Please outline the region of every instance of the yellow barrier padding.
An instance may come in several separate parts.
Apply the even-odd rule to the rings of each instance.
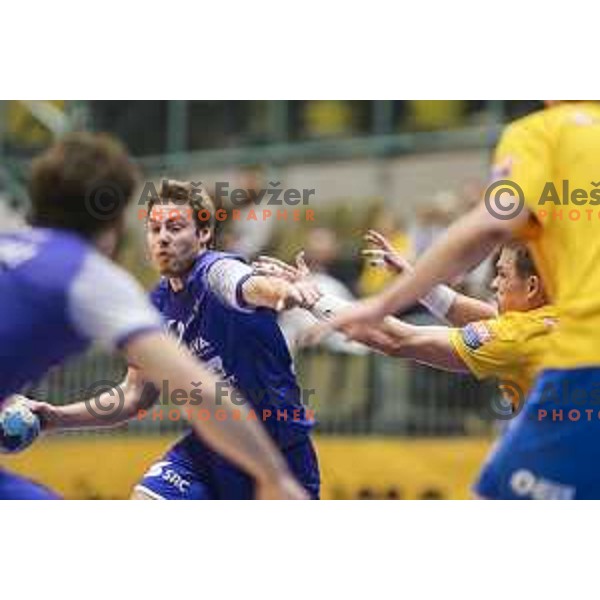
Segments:
[[[417,439],[338,437],[316,437],[316,443],[321,465],[323,482],[323,499],[387,498],[410,499],[465,499],[469,497],[470,486],[483,462],[490,446],[490,439],[454,438]],[[109,498],[127,498],[133,486],[155,460],[159,459],[174,439],[169,437],[78,436],[43,439],[23,453],[2,458],[2,466],[27,476],[50,487],[68,498],[76,499]]]

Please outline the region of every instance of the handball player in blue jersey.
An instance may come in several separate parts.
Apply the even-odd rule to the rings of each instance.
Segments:
[[[320,479],[317,459],[309,434],[313,424],[310,413],[304,407],[286,343],[277,323],[277,310],[297,306],[312,307],[318,299],[313,290],[272,277],[256,275],[241,257],[213,250],[214,240],[214,206],[207,194],[188,183],[169,181],[162,186],[160,197],[152,200],[148,208],[147,239],[150,254],[162,277],[150,298],[163,316],[165,327],[221,378],[239,389],[250,404],[249,410],[265,427],[285,458],[291,472],[312,498],[319,498]],[[134,499],[245,499],[253,497],[253,481],[228,459],[217,454],[204,442],[191,433],[186,435],[150,468],[133,491]],[[155,389],[149,391],[137,369],[132,367],[121,385],[125,399],[124,410],[115,418],[125,421],[157,399],[159,392]],[[108,425],[106,419],[93,418],[80,402],[62,407],[43,407],[55,428]],[[232,388],[221,384],[215,394],[219,399],[232,396]],[[204,389],[195,408],[203,408]],[[108,398],[99,397],[97,402],[106,403]],[[208,220],[201,215],[213,215]]]
[[[122,350],[130,363],[136,364],[145,379],[159,386],[165,380],[186,392],[184,405],[190,403],[195,381],[203,385],[203,406],[212,415],[217,407],[214,395],[218,379],[171,336],[163,332],[160,316],[135,281],[109,259],[116,251],[123,236],[125,211],[137,183],[137,171],[122,146],[110,137],[83,133],[68,135],[35,160],[32,166],[30,189],[34,227],[0,235],[0,406],[27,385],[36,382],[52,367],[70,356],[82,352],[93,342]],[[211,419],[190,424],[210,450],[222,453],[247,473],[258,498],[306,498],[306,494],[294,480],[276,447],[259,423],[229,418],[223,420]],[[0,468],[0,499],[36,499],[57,497],[42,487]],[[31,401],[31,406],[46,426],[52,426],[53,412],[48,405]],[[220,400],[218,408],[228,416],[246,410],[225,398]]]

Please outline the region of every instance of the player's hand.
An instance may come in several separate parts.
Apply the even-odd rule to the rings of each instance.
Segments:
[[[52,405],[48,403],[27,399],[27,405],[33,413],[37,415],[40,420],[42,431],[46,432],[58,429],[60,426],[61,421],[60,416],[60,408]]]
[[[274,481],[258,482],[256,488],[256,499],[261,500],[305,500],[309,499],[308,495],[304,489],[296,481],[291,475],[287,474]]]
[[[375,260],[382,259],[390,269],[399,274],[412,272],[413,268],[409,261],[396,250],[385,236],[374,230],[368,230],[363,239],[369,244],[373,246],[373,248],[366,249],[361,252],[362,255]]]
[[[302,251],[295,256],[296,267],[292,266],[278,259],[267,256],[260,256],[253,264],[254,272],[259,275],[270,277],[275,277],[285,281],[293,287],[286,302],[280,299],[279,310],[297,306],[307,309],[312,308],[321,297],[322,295],[318,287],[311,278],[311,272],[304,260],[304,252]]]
[[[378,324],[386,315],[386,311],[385,306],[379,297],[372,297],[352,303],[345,309],[339,312],[328,320],[320,323],[308,329],[300,336],[299,343],[303,346],[309,346],[316,345],[329,335],[335,331],[340,331],[350,338],[359,330],[363,330],[364,326]]]
[[[252,263],[253,271],[259,275],[277,277],[285,280],[291,283],[296,283],[304,276],[300,269],[289,264],[279,259],[269,256],[261,255]],[[303,253],[299,253],[296,258],[298,261],[298,256]]]

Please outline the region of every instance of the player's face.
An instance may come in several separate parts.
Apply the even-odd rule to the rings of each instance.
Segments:
[[[495,293],[499,313],[504,313],[510,311],[526,311],[530,309],[530,299],[528,278],[524,278],[519,275],[516,262],[517,258],[515,250],[508,248],[503,248],[496,264],[496,275],[491,285],[492,289]]]
[[[149,216],[147,228],[147,241],[151,256],[153,262],[161,274],[168,277],[181,277],[190,270],[199,252],[205,248],[204,233],[198,231],[190,209],[185,205],[170,203],[154,206]]]

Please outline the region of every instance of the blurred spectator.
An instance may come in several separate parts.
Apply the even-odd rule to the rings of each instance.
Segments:
[[[414,254],[415,258],[421,255],[446,229],[452,220],[452,214],[457,202],[457,197],[452,191],[443,191],[436,194],[430,204],[418,209],[416,219],[411,228],[411,238],[413,242]]]
[[[354,296],[344,283],[335,278],[330,272],[330,265],[338,258],[339,248],[337,237],[333,230],[321,227],[310,230],[305,243],[305,260],[312,273],[312,277],[322,293],[350,302],[354,300]],[[279,323],[289,346],[292,350],[296,347],[299,335],[318,321],[307,311],[300,309],[293,309],[282,313]],[[355,354],[366,354],[369,350],[361,344],[347,340],[342,334],[334,333],[323,340],[320,345],[332,351]]]
[[[384,207],[377,208],[368,225],[368,229],[373,229],[379,232],[389,240],[395,249],[409,260],[411,260],[413,255],[413,249],[410,237],[403,222],[396,217],[390,210]],[[375,294],[381,291],[396,276],[387,269],[380,266],[374,266],[367,260],[364,264],[359,280],[359,290],[361,295],[366,296]]]

